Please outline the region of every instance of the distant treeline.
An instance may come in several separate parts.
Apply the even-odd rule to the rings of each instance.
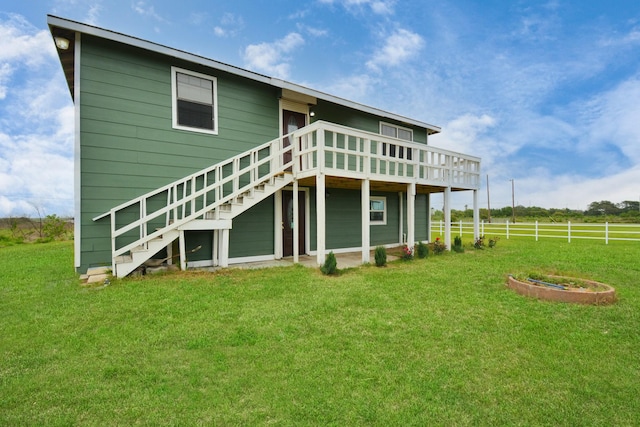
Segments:
[[[640,222],[640,201],[624,201],[620,203],[615,203],[607,201],[590,202],[586,211],[563,208],[545,208],[533,206],[527,207],[520,205],[516,206],[515,210],[510,206],[495,209],[491,209],[491,219],[497,219],[501,218],[510,219],[514,218],[518,221],[534,220],[543,220],[559,222],[565,222],[569,220],[577,220],[587,222]],[[464,220],[473,217],[473,209],[451,210],[452,221]],[[489,220],[488,209],[480,208],[480,220]],[[437,220],[443,218],[443,211],[435,211],[433,218]]]

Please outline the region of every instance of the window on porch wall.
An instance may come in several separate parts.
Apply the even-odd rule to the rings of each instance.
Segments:
[[[387,219],[386,207],[387,205],[386,201],[386,197],[380,197],[372,196],[370,199],[370,225],[386,225]]]

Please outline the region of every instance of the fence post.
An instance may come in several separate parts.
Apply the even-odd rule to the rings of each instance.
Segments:
[[[571,222],[569,219],[568,224],[567,232],[568,234],[568,243],[571,243]]]
[[[443,220],[440,220],[440,224],[439,235],[442,236],[443,232]]]
[[[538,225],[538,220],[536,220],[535,223],[535,241],[537,242],[539,240]]]
[[[509,220],[506,220],[506,238],[508,241],[509,237]]]
[[[608,246],[609,240],[609,229],[608,222],[605,222],[605,244],[607,244]]]
[[[481,225],[481,229],[480,236],[483,236],[484,234],[484,220],[482,220]],[[479,237],[478,235],[477,237]]]
[[[463,234],[463,223],[461,219],[459,222],[459,226],[460,236],[461,238]]]

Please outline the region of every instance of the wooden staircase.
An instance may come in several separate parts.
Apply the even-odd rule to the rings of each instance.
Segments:
[[[181,237],[181,230],[227,230],[231,228],[232,220],[239,215],[267,198],[293,181],[293,175],[289,173],[281,173],[263,181],[259,182],[252,187],[237,194],[228,201],[219,205],[205,213],[201,219],[195,219],[176,225],[171,224],[160,230],[161,234],[141,244],[130,249],[128,253],[114,257],[113,262],[113,275],[119,277],[125,277],[149,260],[156,254],[170,245],[177,239]]]

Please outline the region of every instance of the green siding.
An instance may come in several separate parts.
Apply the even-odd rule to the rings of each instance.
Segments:
[[[230,258],[239,257],[266,255],[274,254],[274,230],[273,226],[275,221],[274,200],[274,196],[264,200],[244,213],[233,219],[233,227],[230,233],[230,245],[229,254]]]
[[[110,264],[110,228],[108,218],[93,223],[92,218],[105,212],[114,206],[275,138],[278,134],[278,91],[270,86],[200,66],[196,66],[136,48],[85,35],[82,40],[80,72],[81,156],[81,272],[90,266]],[[218,136],[172,129],[171,65],[217,77],[218,83]],[[273,253],[273,232],[271,231],[271,245],[269,253]],[[233,226],[243,223],[244,219],[238,219]],[[239,245],[232,242],[232,249]]]
[[[380,117],[370,114],[349,109],[349,108],[322,100],[318,100],[317,104],[314,108],[315,115],[313,121],[321,120],[376,133],[380,132],[380,121],[408,128],[413,129],[414,142],[423,143],[427,143],[427,136],[426,129],[412,126],[398,121]]]

